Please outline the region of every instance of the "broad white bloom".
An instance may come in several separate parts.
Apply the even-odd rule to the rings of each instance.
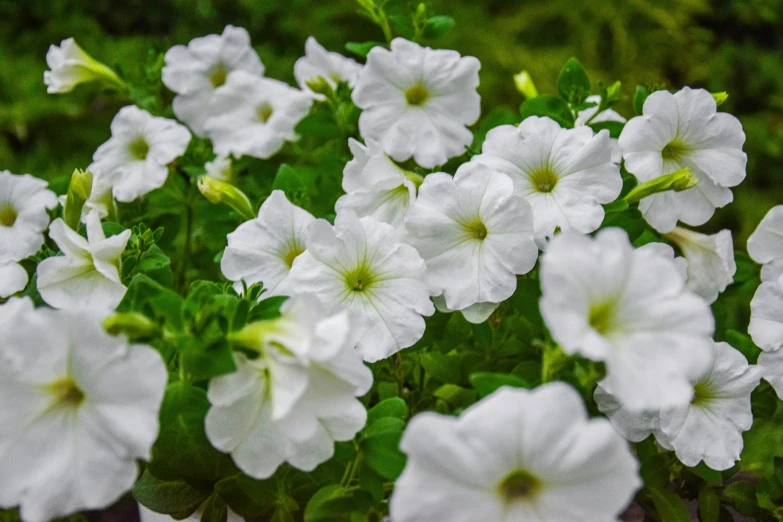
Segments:
[[[134,485],[138,472],[137,459],[149,459],[151,447],[158,435],[159,423],[158,414],[167,378],[165,365],[156,351],[145,345],[129,345],[124,337],[110,337],[102,328],[100,319],[83,310],[58,310],[39,308],[16,316],[13,328],[3,329],[0,359],[0,489],[0,506],[6,508],[19,505],[21,517],[25,522],[44,522],[82,510],[103,508],[113,503]]]
[[[624,406],[634,410],[655,409],[687,404],[693,394],[690,378],[703,372],[710,362],[714,320],[709,307],[702,299],[687,290],[675,264],[654,249],[633,249],[624,230],[610,228],[602,230],[593,238],[570,232],[559,233],[551,240],[541,262],[541,281],[543,293],[540,303],[542,314],[553,337],[566,353],[579,353],[592,360],[605,361],[607,368],[607,382]]]
[[[586,233],[596,230],[603,221],[604,211],[601,205],[614,201],[622,190],[622,180],[618,166],[612,163],[609,135],[605,130],[595,134],[588,126],[565,130],[550,118],[528,117],[518,127],[503,125],[490,130],[482,147],[482,154],[473,157],[471,161],[481,163],[512,178],[516,191],[525,197],[532,207],[536,239],[540,243],[553,234],[556,228]]]
[[[757,346],[766,351],[775,351],[783,348],[783,286],[777,281],[763,282],[757,289],[750,303],[751,315],[748,332]]]
[[[121,282],[119,270],[122,253],[131,234],[131,230],[126,230],[116,235],[106,238],[96,211],[87,216],[87,240],[72,230],[59,218],[50,225],[49,236],[58,246],[64,255],[51,257],[42,260],[37,269],[37,286],[43,300],[52,307],[59,308],[89,307],[112,310],[120,303],[127,289]]]
[[[44,82],[47,86],[47,93],[63,93],[70,92],[79,84],[98,80],[102,80],[121,85],[122,82],[110,68],[91,57],[75,42],[73,38],[69,38],[62,41],[60,46],[51,45],[46,56],[47,64],[51,70],[44,72]]]
[[[165,65],[162,70],[162,80],[167,87],[177,94],[173,102],[173,109],[176,116],[183,121],[198,135],[203,137],[205,133],[204,124],[209,117],[221,113],[213,105],[214,95],[217,89],[224,85],[230,72],[237,70],[245,71],[255,76],[263,76],[264,67],[256,53],[251,46],[249,35],[245,29],[228,25],[221,35],[212,34],[192,40],[187,46],[177,45],[168,50],[165,56]]]
[[[173,120],[155,116],[135,106],[127,106],[122,108],[112,121],[111,126],[112,137],[98,148],[93,156],[93,162],[88,169],[95,175],[95,181],[105,188],[109,184],[113,189],[113,196],[120,202],[130,202],[164,185],[168,174],[168,164],[184,153],[191,139],[191,134],[186,128]]]
[[[711,303],[732,283],[736,268],[731,231],[724,230],[712,235],[706,235],[678,227],[665,236],[677,245],[687,260],[687,288],[703,298],[706,302]]]
[[[215,159],[205,164],[206,175],[227,182],[231,182],[233,178],[232,162],[230,156],[226,155],[217,155]]]
[[[606,109],[593,118],[591,123],[614,122],[625,123],[627,119],[612,109]],[[575,122],[575,126],[585,126],[590,118],[598,111],[598,106],[594,106],[585,109],[579,112]],[[622,154],[617,138],[610,138],[611,156],[612,163],[620,164],[622,160]],[[600,104],[601,98],[598,94],[587,97],[586,101]]]
[[[298,84],[302,90],[311,91],[307,84],[308,81],[319,77],[323,79],[332,89],[336,88],[338,83],[347,83],[351,88],[355,85],[357,77],[362,68],[356,61],[334,52],[329,52],[320,45],[313,36],[309,36],[305,45],[305,56],[298,59],[294,65],[294,75]],[[316,95],[321,99],[324,95]]]
[[[347,312],[327,316],[317,301],[310,296],[296,296],[283,303],[281,318],[250,324],[236,335],[235,342],[259,354],[253,360],[243,353],[235,353],[236,372],[210,380],[208,397],[211,407],[205,419],[206,434],[212,445],[221,451],[228,452],[241,470],[255,478],[269,478],[284,461],[298,469],[310,471],[334,455],[334,441],[350,441],[366,422],[366,408],[355,398],[366,393],[372,385],[372,373],[362,362],[360,355],[349,341],[350,325]]]
[[[748,253],[752,259],[766,268],[769,264],[775,264],[766,272],[773,271],[778,277],[775,277],[771,274],[762,272],[762,279],[766,281],[777,279],[781,273],[781,261],[783,261],[783,220],[783,205],[778,205],[769,210],[749,238],[747,245]]]
[[[757,363],[763,374],[763,378],[768,381],[776,392],[779,398],[783,399],[783,350],[780,350],[768,352],[762,352],[759,356]]]
[[[26,271],[20,264],[13,262],[0,263],[0,297],[7,297],[24,289],[28,281],[28,276]]]
[[[219,89],[213,97],[214,114],[204,123],[204,133],[212,140],[215,153],[221,155],[231,154],[237,157],[244,155],[265,159],[271,157],[281,149],[286,141],[294,141],[298,138],[293,128],[308,114],[313,99],[307,94],[277,80],[264,78],[242,71],[235,71],[230,74],[224,86]]]
[[[691,89],[686,87],[674,94],[664,91],[656,91],[646,99],[642,114],[627,122],[619,139],[626,167],[642,183],[686,167],[691,169],[699,181],[695,187],[681,192],[668,191],[644,198],[639,207],[648,223],[661,232],[670,232],[676,225],[678,220],[695,227],[708,221],[715,211],[731,202],[734,196],[728,187],[736,186],[745,178],[747,157],[742,148],[745,138],[741,124],[733,115],[717,112],[716,102],[710,93],[702,89]]]
[[[456,418],[429,412],[419,414],[410,421],[403,436],[401,448],[408,456],[406,468],[396,482],[390,505],[391,518],[396,522],[474,522],[478,521],[531,522],[615,522],[642,484],[638,472],[639,467],[627,443],[616,433],[605,419],[589,419],[581,398],[574,389],[563,383],[556,382],[543,385],[533,390],[503,388],[464,411]]]
[[[401,38],[395,38],[391,43],[391,51],[377,45],[368,54],[366,64],[360,73],[352,97],[356,105],[363,110],[359,120],[359,129],[363,138],[377,140],[395,161],[405,161],[412,157],[422,167],[429,168],[444,164],[449,158],[461,155],[472,141],[472,133],[465,127],[476,122],[480,113],[480,97],[476,91],[479,81],[480,62],[475,57],[462,57],[456,51],[425,48]]]
[[[343,173],[342,186],[346,194],[340,197],[335,204],[336,212],[346,209],[352,210],[360,217],[369,216],[398,228],[402,228],[405,215],[416,197],[417,183],[421,183],[421,178],[417,175],[404,171],[387,156],[378,142],[368,139],[366,146],[350,137],[348,143],[354,158],[346,164]]]
[[[504,174],[492,170],[483,165],[467,163],[461,167],[454,177],[445,173],[428,174],[419,190],[419,196],[406,217],[406,241],[417,249],[427,265],[425,280],[433,291],[444,296],[446,306],[455,311],[486,303],[500,303],[510,297],[516,288],[516,275],[529,272],[535,265],[538,255],[538,249],[533,239],[533,217],[531,207],[521,195],[514,193],[512,180]]]
[[[256,219],[243,223],[233,232],[228,235],[228,245],[221,260],[221,270],[228,279],[237,282],[244,281],[248,286],[262,281],[266,290],[262,295],[263,298],[280,295],[292,295],[293,291],[288,276],[295,259],[305,250],[305,230],[315,219],[311,214],[289,202],[282,191],[276,189],[263,203]]]
[[[47,188],[47,183],[28,174],[18,175],[5,171],[0,171],[0,265],[4,265],[22,260],[36,253],[44,242],[43,232],[49,224],[49,217],[47,210],[56,207],[58,203],[56,195]]]
[[[679,460],[688,466],[696,466],[702,459],[711,469],[722,470],[730,468],[739,460],[743,445],[742,433],[750,429],[753,419],[751,408],[751,393],[760,383],[762,368],[750,365],[742,354],[727,343],[721,342],[712,344],[713,361],[706,371],[692,379],[693,397],[689,404],[662,410],[633,411],[623,407],[610,392],[599,384],[595,396],[600,410],[606,414],[620,434],[632,441],[638,442],[653,434],[660,445],[667,449],[674,450]]]
[[[0,305],[0,336],[10,332],[17,319],[33,311],[34,307],[32,300],[27,296],[18,298],[14,296],[4,303]],[[2,358],[2,354],[0,354],[0,361]]]
[[[382,359],[416,343],[424,334],[425,324],[423,317],[435,313],[425,281],[425,263],[413,247],[401,242],[400,233],[393,228],[370,217],[359,218],[351,211],[345,210],[336,215],[334,227],[321,218],[309,226],[306,235],[306,251],[295,259],[289,278],[295,293],[314,293],[330,313],[340,310],[348,310],[354,337],[365,360],[371,362]]]

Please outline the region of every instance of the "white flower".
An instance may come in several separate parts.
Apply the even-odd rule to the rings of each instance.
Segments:
[[[352,210],[360,217],[369,216],[398,228],[402,228],[405,215],[416,197],[416,188],[421,179],[417,175],[403,171],[387,156],[378,142],[368,139],[366,146],[350,137],[348,143],[354,158],[346,164],[343,173],[342,186],[346,194],[340,197],[335,204],[336,213],[344,209]]]
[[[751,393],[760,383],[762,368],[749,365],[743,355],[726,342],[712,343],[713,361],[707,370],[692,379],[693,397],[689,404],[662,410],[633,411],[623,407],[602,383],[597,389],[595,397],[600,410],[606,414],[620,434],[637,443],[653,433],[660,446],[674,451],[681,462],[690,467],[696,466],[702,459],[711,469],[722,470],[730,468],[739,460],[743,445],[742,433],[750,429],[753,419],[751,408]]]
[[[280,295],[289,295],[293,293],[288,276],[294,261],[305,249],[305,230],[315,219],[310,213],[290,203],[281,190],[275,190],[262,204],[257,218],[242,224],[233,232],[228,235],[228,245],[221,260],[221,270],[228,279],[236,282],[243,281],[248,285],[262,282],[266,291],[262,294],[263,298]]]
[[[774,351],[765,351],[760,354],[757,362],[758,366],[762,371],[764,380],[767,380],[776,392],[779,398],[783,399],[783,350]]]
[[[154,116],[135,106],[127,106],[122,108],[112,121],[111,126],[112,137],[98,148],[93,156],[93,162],[88,169],[96,176],[95,181],[104,187],[110,185],[113,189],[113,196],[120,202],[130,202],[164,185],[168,174],[168,164],[184,153],[191,139],[191,134],[185,127],[170,119]]]
[[[579,353],[592,360],[605,361],[607,369],[607,382],[624,406],[634,410],[655,409],[685,404],[693,397],[689,378],[702,372],[710,363],[710,347],[714,321],[709,307],[702,299],[686,290],[684,281],[675,264],[654,249],[633,249],[624,230],[610,228],[600,231],[594,239],[571,232],[560,233],[552,239],[541,261],[541,281],[543,293],[540,303],[542,314],[553,337],[566,353]]]
[[[391,50],[378,46],[369,51],[366,64],[360,73],[352,97],[356,105],[363,110],[359,120],[359,129],[363,138],[377,140],[395,161],[405,161],[412,157],[422,167],[429,168],[446,163],[449,158],[462,155],[474,136],[465,126],[475,123],[480,113],[480,98],[476,90],[479,83],[479,61],[473,57],[461,57],[456,51],[425,48],[401,38],[395,38],[391,43]]]
[[[356,61],[334,52],[328,52],[318,43],[314,37],[309,36],[305,45],[305,56],[298,59],[294,65],[294,75],[298,84],[302,90],[311,91],[307,84],[308,80],[320,77],[334,90],[339,82],[345,83],[352,87],[354,86],[358,75],[362,68]],[[317,96],[323,99],[323,94]]]
[[[474,522],[478,521],[533,522],[615,522],[641,485],[637,463],[627,443],[616,433],[605,419],[589,419],[581,398],[571,386],[556,382],[543,385],[533,390],[503,388],[463,412],[456,418],[429,412],[419,414],[409,422],[400,446],[408,456],[406,468],[397,481],[390,503],[390,516],[396,522]]]
[[[706,302],[711,303],[733,282],[733,277],[736,272],[732,236],[730,230],[723,230],[716,234],[707,235],[678,227],[665,236],[677,245],[687,260],[687,288],[703,298]]]
[[[59,47],[51,45],[46,56],[47,64],[51,70],[44,72],[44,82],[47,86],[47,93],[63,93],[70,92],[79,84],[98,80],[102,80],[120,85],[124,84],[110,68],[89,56],[71,37],[62,41]]]
[[[447,306],[445,297],[442,294],[431,298],[437,311],[444,313],[450,313],[459,311],[468,322],[475,324],[480,324],[487,320],[498,307],[501,303],[484,302],[476,303],[460,310],[451,309]]]
[[[427,265],[425,280],[433,291],[444,296],[446,306],[453,311],[487,303],[500,303],[509,298],[516,288],[516,275],[529,272],[535,265],[538,255],[538,249],[533,239],[533,219],[531,207],[522,196],[514,193],[512,180],[507,176],[479,164],[468,163],[462,166],[454,177],[444,173],[429,174],[419,189],[419,196],[406,217],[406,241],[417,249]]]
[[[101,219],[116,215],[116,207],[113,196],[112,186],[104,178],[93,176],[90,193],[88,198],[84,203],[81,213],[81,222],[86,223],[87,216],[93,211],[96,211],[98,215]],[[62,195],[57,198],[59,202],[64,208],[67,199],[67,195]],[[92,165],[85,170],[90,171]]]
[[[775,351],[783,348],[783,285],[776,281],[763,282],[757,289],[750,303],[751,315],[748,332],[757,346],[766,351]]]
[[[281,318],[249,324],[233,340],[248,349],[259,352],[254,360],[242,353],[235,353],[237,372],[211,379],[207,395],[211,406],[205,419],[206,434],[213,446],[232,455],[233,460],[242,471],[255,478],[269,478],[284,461],[303,471],[310,471],[334,455],[334,441],[350,441],[366,422],[366,410],[355,397],[365,394],[372,385],[372,374],[348,340],[350,326],[346,312],[327,317],[317,301],[310,296],[296,296],[283,303]]]
[[[33,302],[30,298],[25,296],[20,298],[12,297],[7,301],[0,305],[0,337],[12,331],[12,326],[16,323],[17,319],[34,310]],[[2,360],[2,353],[0,353],[0,360]]]
[[[250,43],[250,37],[245,29],[228,25],[220,36],[214,34],[194,39],[187,46],[177,45],[168,50],[165,56],[165,65],[162,70],[162,79],[165,85],[177,94],[173,102],[173,109],[176,116],[183,121],[199,136],[205,136],[204,124],[208,118],[221,113],[213,105],[214,93],[224,84],[230,72],[241,70],[260,77],[264,72],[264,67]]]
[[[6,171],[0,171],[0,265],[20,261],[36,253],[44,242],[43,232],[49,224],[49,216],[46,210],[56,207],[58,203],[56,195],[47,188],[47,183],[28,174],[16,175]]]
[[[748,253],[753,260],[760,264],[766,265],[778,261],[783,260],[783,227],[783,205],[778,205],[769,210],[757,227],[748,239],[747,248]],[[772,280],[768,275],[766,280]]]
[[[626,119],[622,115],[611,109],[606,109],[593,118],[591,123],[614,122],[625,123]],[[587,108],[581,111],[579,111],[575,122],[575,126],[585,126],[598,109],[598,105]],[[612,163],[620,164],[622,160],[622,153],[617,139],[610,137],[611,157]],[[586,101],[600,104],[601,98],[598,94],[587,97]]]
[[[28,281],[28,276],[26,270],[20,265],[14,262],[0,263],[0,297],[7,297],[24,289]]]
[[[622,181],[618,166],[612,163],[608,130],[596,134],[588,127],[565,129],[549,118],[528,117],[518,126],[502,125],[489,131],[482,148],[482,154],[475,156],[471,161],[480,163],[511,176],[517,192],[524,196],[533,208],[535,235],[540,244],[558,228],[586,233],[596,230],[603,221],[604,211],[601,205],[614,201],[622,190]]]
[[[140,520],[142,522],[174,522],[177,520],[169,515],[155,512],[147,508],[141,504],[138,504]],[[201,507],[188,517],[182,520],[186,522],[200,522],[203,513],[204,505],[201,506]],[[229,508],[227,508],[227,517],[226,522],[244,522],[244,519]]]
[[[138,476],[137,459],[149,459],[151,446],[157,437],[159,426],[158,414],[167,378],[166,368],[158,353],[145,345],[128,345],[124,337],[112,337],[105,333],[98,318],[83,310],[58,310],[39,308],[16,316],[13,327],[3,330],[3,349],[0,355],[0,469],[0,506],[7,508],[19,505],[21,517],[25,522],[44,522],[79,511],[108,507],[132,487]]]
[[[243,71],[236,71],[229,74],[226,84],[217,91],[213,98],[214,114],[204,123],[204,132],[212,140],[215,154],[231,154],[237,157],[244,155],[265,159],[271,157],[280,150],[286,141],[294,141],[298,138],[293,129],[308,113],[312,103],[312,97],[277,80],[259,77]]]
[[[74,232],[59,218],[50,225],[49,236],[58,246],[64,255],[51,257],[42,260],[37,269],[37,286],[42,298],[46,303],[55,308],[93,307],[111,311],[120,303],[127,289],[121,282],[119,271],[121,255],[131,234],[131,230],[126,230],[116,235],[106,238],[96,211],[87,216],[87,239]]]
[[[231,182],[233,178],[232,162],[230,156],[226,155],[217,155],[215,159],[205,164],[206,175],[227,182]]]
[[[648,223],[661,232],[671,232],[679,220],[689,225],[698,226],[708,221],[715,211],[731,202],[733,197],[730,187],[736,186],[744,179],[747,158],[742,149],[745,138],[740,122],[732,115],[717,112],[716,102],[710,93],[702,89],[685,88],[674,94],[664,91],[656,91],[646,99],[643,110],[644,115],[633,118],[625,126],[619,139],[627,170],[636,176],[641,183],[686,167],[691,169],[699,181],[695,187],[681,192],[669,191],[644,198],[639,207]]]
[[[401,242],[400,234],[393,228],[370,217],[358,218],[352,211],[344,210],[336,216],[334,227],[321,218],[309,226],[306,236],[306,251],[295,259],[289,278],[295,292],[315,294],[328,311],[348,310],[355,340],[366,361],[373,362],[382,359],[416,343],[423,335],[425,328],[424,316],[432,315],[434,310],[427,287],[424,282],[425,264],[414,248]]]

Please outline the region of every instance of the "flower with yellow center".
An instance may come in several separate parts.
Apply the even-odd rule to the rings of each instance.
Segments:
[[[294,65],[294,75],[298,84],[302,90],[311,91],[307,83],[319,78],[328,85],[328,88],[335,89],[339,83],[344,83],[351,87],[355,85],[358,74],[362,67],[354,60],[333,52],[329,52],[317,42],[313,36],[307,38],[305,45],[305,56],[298,59]],[[312,94],[319,99],[325,98],[322,94]]]

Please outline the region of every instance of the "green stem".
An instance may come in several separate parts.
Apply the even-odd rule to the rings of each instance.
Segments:
[[[176,286],[180,291],[184,291],[186,286],[186,268],[187,264],[190,260],[191,254],[191,249],[193,213],[192,202],[193,186],[191,185],[188,196],[185,201],[185,206],[182,219],[182,226],[184,234],[183,244],[180,255],[180,259],[175,280]]]

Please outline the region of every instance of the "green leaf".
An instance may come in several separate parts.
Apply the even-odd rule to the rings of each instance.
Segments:
[[[603,222],[601,228],[615,227],[624,229],[628,235],[631,242],[635,241],[646,229],[646,223],[640,212],[637,208],[629,208],[621,212],[614,212],[606,214]]]
[[[602,122],[594,122],[589,125],[593,130],[593,131],[597,133],[604,129],[608,130],[610,137],[616,139],[620,136],[625,124],[621,122],[613,121],[606,121]]]
[[[753,415],[755,420],[766,419],[771,419],[775,414],[778,404],[777,394],[774,390],[766,381],[762,381],[759,386],[752,391],[751,396],[751,402]]]
[[[489,349],[492,347],[493,335],[490,325],[485,320],[485,322],[478,324],[471,323],[471,328],[473,333],[473,337],[480,346],[485,349]]]
[[[386,479],[395,480],[402,472],[405,466],[406,458],[399,448],[402,432],[389,431],[368,437],[361,441],[360,447],[364,455],[365,460],[370,467]]]
[[[744,481],[739,481],[729,484],[723,491],[723,497],[729,500],[734,507],[742,514],[750,516],[757,516],[760,512],[757,502],[756,495],[756,488],[753,483]]]
[[[331,519],[337,516],[350,513],[355,508],[355,504],[351,495],[344,487],[336,485],[330,485],[322,488],[315,493],[307,504],[304,514],[304,522],[316,522]]]
[[[301,190],[307,191],[308,188],[305,180],[298,170],[285,163],[280,165],[272,185],[273,190],[277,189],[282,190],[285,192],[289,200],[292,199],[292,195]]]
[[[455,21],[451,16],[436,15],[428,18],[423,32],[423,36],[428,39],[439,39],[444,37],[452,30],[455,25]]]
[[[521,378],[515,375],[497,373],[479,372],[470,375],[470,382],[477,391],[481,398],[488,396],[503,386],[509,386],[517,388],[531,388],[530,384]]]
[[[633,105],[634,111],[636,115],[643,115],[643,107],[645,102],[647,98],[651,93],[647,87],[643,86],[637,86],[635,92],[633,100]]]
[[[183,324],[181,316],[181,310],[183,302],[182,298],[174,291],[161,285],[146,275],[138,273],[131,281],[124,297],[117,309],[120,312],[137,312],[153,319],[157,319],[165,323],[168,328],[175,331],[183,331]]]
[[[170,258],[160,249],[157,245],[153,244],[144,252],[139,260],[134,267],[135,272],[146,272],[160,269],[169,266],[171,262]]]
[[[295,522],[295,519],[291,513],[286,507],[280,505],[275,511],[273,515],[270,520],[270,522]]]
[[[762,350],[755,345],[749,335],[732,329],[726,330],[725,340],[744,355],[750,364],[756,364],[758,357]]]
[[[548,117],[557,122],[561,127],[568,128],[573,128],[574,124],[574,117],[573,113],[564,100],[555,96],[543,94],[531,99],[526,100],[520,107],[520,113],[523,120],[531,116]]]
[[[709,485],[703,485],[698,494],[699,508],[699,518],[700,522],[718,522],[720,514],[720,500],[716,492]]]
[[[298,123],[295,129],[296,134],[307,137],[312,137],[317,139],[326,141],[339,135],[339,129],[331,114],[323,112],[314,112],[307,116]]]
[[[384,478],[371,468],[366,462],[362,461],[359,473],[359,484],[362,490],[370,493],[373,499],[376,503],[383,500],[384,492]]]
[[[430,352],[421,354],[421,364],[426,373],[443,383],[450,383],[455,384],[460,382],[462,378],[459,359],[457,357],[453,357],[437,352]]]
[[[237,473],[219,481],[215,484],[214,489],[225,501],[231,510],[249,521],[259,518],[263,519],[270,514],[278,499],[278,485],[274,479],[264,480],[253,479],[241,473]]]
[[[478,393],[474,390],[470,390],[453,384],[445,384],[433,392],[434,396],[445,401],[454,407],[464,407],[469,405],[476,401]]]
[[[571,104],[577,105],[583,103],[585,99],[589,96],[591,89],[591,84],[586,72],[581,64],[576,58],[572,57],[566,63],[560,72],[557,81],[558,90],[562,98]]]
[[[194,337],[180,337],[178,341],[178,349],[181,355],[180,363],[185,373],[198,380],[204,380],[221,375],[234,372],[236,367],[231,349],[228,342],[219,342],[207,344]],[[222,337],[222,332],[215,322],[211,323],[212,335]]]
[[[367,425],[363,432],[364,436],[367,437],[373,436],[380,433],[392,431],[399,432],[403,431],[405,427],[405,422],[400,419],[392,417],[386,417],[379,419],[372,423]]]
[[[226,522],[228,513],[227,506],[224,500],[216,493],[211,495],[204,505],[204,508],[201,514],[200,522]]]
[[[199,508],[213,491],[199,489],[181,480],[163,480],[156,477],[147,468],[132,490],[133,496],[138,502],[154,512],[171,515],[176,519],[181,519],[189,516]]]
[[[691,522],[690,514],[687,505],[684,500],[674,493],[666,489],[660,488],[648,488],[651,499],[662,522]]]
[[[407,406],[404,400],[400,398],[395,397],[381,401],[370,409],[367,416],[367,424],[368,426],[380,419],[389,417],[399,419],[404,421],[407,416]]]
[[[350,52],[362,57],[366,57],[371,49],[377,46],[383,46],[384,44],[380,42],[374,41],[369,41],[361,43],[355,42],[349,42],[345,44],[345,49]]]

